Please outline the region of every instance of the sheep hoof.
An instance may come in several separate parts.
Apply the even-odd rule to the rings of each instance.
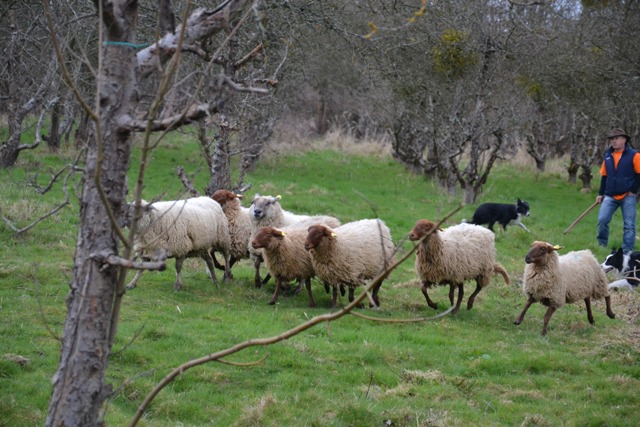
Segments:
[[[268,304],[271,305],[275,305],[276,303],[276,301],[274,300],[270,300]]]

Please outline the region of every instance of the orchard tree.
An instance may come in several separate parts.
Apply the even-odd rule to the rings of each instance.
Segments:
[[[101,425],[100,410],[113,389],[104,380],[115,336],[117,332],[127,267],[147,268],[151,265],[131,263],[132,237],[135,233],[146,162],[154,144],[150,139],[153,132],[167,132],[211,116],[221,110],[228,88],[248,90],[220,72],[214,81],[206,82],[210,92],[195,90],[183,108],[171,115],[161,116],[163,101],[185,49],[197,52],[203,42],[224,31],[237,31],[250,19],[252,2],[248,0],[225,0],[219,7],[192,10],[188,1],[179,25],[173,31],[167,26],[158,26],[155,41],[145,48],[138,38],[139,3],[135,0],[95,0],[99,29],[98,62],[94,106],[85,99],[74,84],[68,68],[63,67],[63,74],[89,118],[91,125],[83,171],[83,186],[80,201],[80,219],[70,291],[66,300],[68,312],[64,327],[59,365],[55,375],[46,424],[52,426],[75,425],[90,426]],[[119,226],[127,215],[127,175],[130,165],[133,137],[136,132],[144,132],[142,157],[134,192],[138,204],[128,236]],[[44,1],[44,7],[59,63],[64,64],[65,53],[57,37],[60,23]],[[146,97],[141,88],[155,86],[153,97]],[[159,10],[172,7],[169,0],[159,1]]]

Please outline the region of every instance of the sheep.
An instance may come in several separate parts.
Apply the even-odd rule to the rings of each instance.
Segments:
[[[457,302],[452,312],[459,312],[464,293],[463,286],[466,280],[475,279],[477,287],[468,300],[467,309],[472,309],[476,297],[481,290],[490,284],[492,276],[497,273],[501,274],[508,286],[511,282],[507,272],[502,265],[496,262],[495,237],[494,233],[483,227],[466,223],[455,225],[444,230],[436,228],[436,223],[426,219],[422,219],[417,221],[409,235],[410,241],[421,241],[416,251],[415,270],[422,284],[421,290],[430,308],[437,309],[437,304],[430,299],[428,289],[436,285],[449,285],[449,300],[453,307],[456,286],[458,290]]]
[[[240,201],[242,196],[227,190],[222,189],[214,192],[211,197],[215,201],[220,204],[228,221],[230,240],[230,269],[239,260],[249,258],[249,247],[251,232],[251,220],[249,216],[249,208],[242,207]],[[217,268],[223,269],[224,267],[219,264],[214,256],[213,259],[214,263]]]
[[[253,240],[258,229],[263,226],[280,227],[288,226],[304,220],[312,223],[307,223],[307,227],[315,223],[325,223],[328,225],[336,227],[340,225],[339,219],[329,216],[317,216],[299,215],[283,210],[279,202],[280,196],[262,196],[256,193],[249,210],[252,227],[250,242]],[[260,265],[263,259],[260,248],[256,250],[249,244],[250,257],[254,260],[255,274],[255,286],[259,288],[270,279],[268,273],[263,281],[260,276]]]
[[[310,253],[313,267],[318,277],[323,281],[331,286],[333,291],[331,307],[335,309],[337,301],[337,289],[347,285],[349,289],[349,302],[354,302],[354,290],[356,286],[365,285],[364,281],[375,277],[394,261],[395,255],[395,249],[389,229],[381,219],[364,219],[345,224],[333,229],[329,226],[317,224],[309,227],[305,243],[305,249]],[[380,307],[378,294],[382,281],[373,288],[372,296],[373,306]]]
[[[311,279],[315,274],[310,255],[304,250],[304,242],[308,232],[306,228],[288,228],[279,229],[267,226],[259,228],[252,241],[252,248],[261,249],[265,264],[270,273],[276,280],[276,289],[269,303],[273,306],[277,301],[278,295],[283,283],[293,280],[299,280],[300,284],[305,283],[308,295],[310,308],[316,306],[311,289]]]
[[[544,316],[544,321],[541,336],[546,335],[549,321],[555,310],[565,304],[584,300],[586,306],[588,322],[595,324],[591,308],[591,299],[598,299],[605,298],[607,316],[612,319],[616,317],[611,308],[607,286],[607,276],[590,250],[573,251],[561,256],[556,253],[562,247],[545,242],[534,241],[529,251],[525,257],[525,266],[522,290],[528,298],[523,310],[513,324],[520,325],[524,318],[526,312],[533,303],[539,302],[548,308]]]
[[[182,286],[181,271],[184,259],[191,257],[202,257],[206,263],[214,283],[217,283],[211,253],[213,251],[219,251],[223,254],[225,261],[225,279],[229,279],[230,241],[228,223],[220,205],[209,197],[198,197],[190,199],[171,201],[163,201],[150,204],[142,202],[143,214],[138,223],[139,231],[134,244],[134,251],[144,258],[155,251],[166,250],[167,257],[176,259],[176,281],[174,285],[174,290],[180,290]],[[134,287],[137,277],[128,286],[129,290]]]

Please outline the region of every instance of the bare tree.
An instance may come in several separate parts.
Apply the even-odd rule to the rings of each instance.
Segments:
[[[107,2],[95,2],[100,20],[100,45],[95,107],[91,107],[76,89],[76,93],[92,123],[91,136],[87,145],[82,194],[80,201],[80,221],[75,255],[73,277],[67,299],[68,313],[64,329],[59,366],[53,380],[53,388],[46,425],[100,425],[99,411],[112,389],[105,381],[108,359],[117,330],[126,273],[126,266],[130,266],[132,240],[140,213],[138,208],[128,236],[117,226],[124,218],[128,188],[126,179],[131,157],[132,136],[134,132],[145,131],[143,159],[134,193],[139,201],[144,175],[144,165],[150,144],[150,131],[165,132],[202,119],[220,110],[223,100],[223,88],[234,84],[223,74],[214,84],[218,96],[200,100],[201,92],[195,92],[187,108],[171,117],[159,117],[160,106],[173,72],[179,64],[183,48],[191,46],[237,23],[236,19],[248,12],[251,2],[247,0],[227,0],[215,9],[199,9],[183,17],[182,24],[172,33],[168,33],[146,48],[135,53],[137,42],[138,1],[114,0]],[[151,75],[157,75],[158,91],[144,113],[137,111],[140,107],[138,93],[142,82]],[[56,35],[57,24],[45,0],[50,31]],[[64,75],[69,87],[75,87],[66,67]],[[63,53],[58,43],[54,45],[62,64]]]

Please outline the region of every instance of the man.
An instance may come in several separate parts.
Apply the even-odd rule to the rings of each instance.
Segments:
[[[607,246],[609,234],[609,224],[615,211],[620,207],[623,219],[623,237],[622,248],[625,253],[633,252],[636,235],[636,199],[638,190],[640,186],[640,153],[629,147],[630,136],[620,129],[613,129],[607,137],[611,145],[606,151],[600,171],[602,177],[598,196],[596,198],[596,203],[601,204],[598,217],[598,232],[597,239],[600,246]]]

